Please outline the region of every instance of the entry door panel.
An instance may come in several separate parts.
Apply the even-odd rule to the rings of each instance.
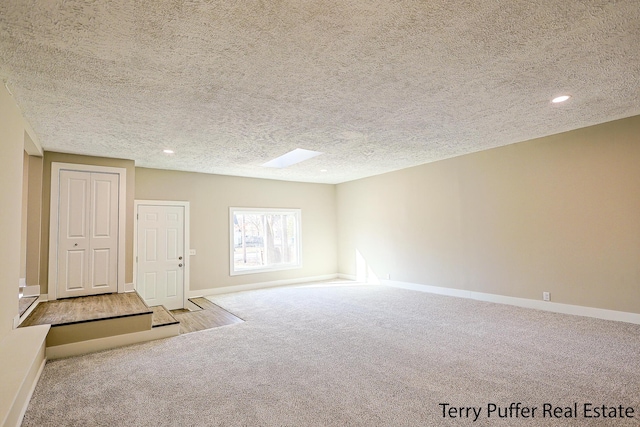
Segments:
[[[60,181],[59,194],[58,265],[57,274],[58,298],[68,297],[117,292],[118,206],[118,175],[114,174],[61,170],[59,177]]]
[[[138,223],[137,227],[138,256],[136,289],[149,306],[163,305],[169,310],[183,308],[184,282],[184,207],[180,206],[148,205],[139,205],[137,213]]]

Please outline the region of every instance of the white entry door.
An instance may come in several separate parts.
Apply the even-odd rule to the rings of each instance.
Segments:
[[[57,266],[57,289],[59,298],[117,292],[118,276],[119,174],[89,172],[68,170],[61,170],[59,176],[59,196]]]
[[[137,209],[137,259],[136,290],[149,306],[163,305],[170,310],[183,308],[185,260],[184,248],[185,210],[184,206],[138,204]]]

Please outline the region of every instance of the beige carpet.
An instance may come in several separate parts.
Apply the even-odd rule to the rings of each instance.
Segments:
[[[472,426],[640,425],[640,326],[551,313],[378,286],[334,286],[323,284],[314,287],[284,288],[231,294],[212,298],[215,303],[245,319],[244,323],[198,332],[169,339],[47,363],[26,414],[23,426]],[[583,404],[633,407],[634,419],[584,419]],[[497,418],[497,411],[488,417],[489,406],[508,407],[512,402],[536,408],[535,418]],[[544,404],[572,409],[575,402],[578,411],[575,418],[544,418]],[[475,422],[472,409],[462,418],[443,417],[443,403],[458,407],[474,407],[481,412]]]

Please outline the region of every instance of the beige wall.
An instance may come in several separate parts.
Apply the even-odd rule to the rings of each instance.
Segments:
[[[26,282],[28,286],[40,285],[40,238],[41,240],[42,187],[43,157],[29,156],[28,195],[27,211],[26,260]]]
[[[342,184],[337,186],[339,269],[341,273],[355,275],[355,252],[359,250],[379,279],[390,273],[394,280],[540,300],[543,291],[549,291],[554,302],[640,313],[640,116],[626,119]]]
[[[4,86],[0,84],[0,146],[3,150],[0,159],[0,213],[0,340],[12,330],[13,324],[13,318],[18,314],[18,285],[20,276],[21,238],[22,176],[25,125],[20,111]]]
[[[126,261],[125,268],[125,282],[130,284],[133,280],[133,210],[135,186],[135,166],[133,160],[116,159],[51,152],[45,152],[43,165],[42,188],[42,220],[40,266],[40,277],[41,293],[48,293],[49,234],[51,182],[51,163],[55,162],[126,168],[126,175],[127,206],[126,211],[125,254]]]
[[[26,278],[27,250],[27,227],[28,223],[27,218],[28,210],[27,208],[28,204],[29,160],[29,155],[23,150],[22,188],[21,221],[21,235],[20,258],[20,278]]]
[[[198,252],[191,258],[190,277],[190,289],[195,290],[333,274],[337,272],[336,250],[335,186],[329,185],[299,183],[151,169],[136,168],[136,199],[190,201],[190,246]],[[229,276],[229,207],[302,208],[303,268],[266,273]]]

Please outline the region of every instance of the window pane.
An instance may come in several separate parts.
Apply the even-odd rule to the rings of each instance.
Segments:
[[[231,267],[231,274],[240,274],[253,272],[294,268],[300,268],[300,210],[264,209],[252,209],[230,208],[232,242],[231,247],[232,260]]]

